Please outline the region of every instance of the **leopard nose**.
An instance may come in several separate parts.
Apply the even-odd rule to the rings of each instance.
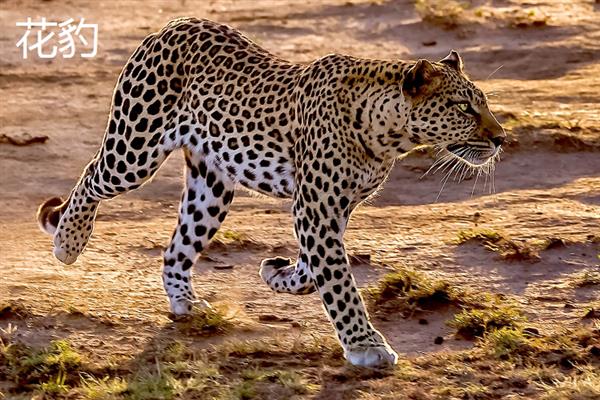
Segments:
[[[496,119],[494,115],[490,112],[487,107],[482,110],[481,117],[481,126],[482,130],[481,132],[483,137],[489,140],[497,147],[501,145],[505,142],[506,138],[506,133],[504,129]]]
[[[506,138],[506,133],[502,126],[498,123],[496,119],[490,114],[489,118],[486,118],[483,122],[483,137],[488,139],[497,147],[501,145],[505,142]]]

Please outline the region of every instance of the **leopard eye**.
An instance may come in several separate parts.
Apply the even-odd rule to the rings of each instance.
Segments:
[[[467,113],[469,112],[470,108],[470,104],[466,102],[460,102],[456,104],[462,112]]]

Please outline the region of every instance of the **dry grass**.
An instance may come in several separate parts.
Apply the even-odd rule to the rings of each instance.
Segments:
[[[392,313],[399,313],[405,317],[410,317],[423,310],[431,311],[446,306],[451,306],[460,310],[447,324],[457,330],[457,335],[465,338],[472,339],[503,328],[520,328],[527,321],[522,312],[515,304],[501,296],[487,293],[475,293],[454,287],[442,280],[429,277],[425,274],[404,268],[397,268],[397,270],[384,276],[379,282],[377,286],[366,291],[370,306],[374,309],[374,315],[388,315]],[[501,236],[491,232],[481,232],[478,236],[490,240],[495,240]]]
[[[186,335],[197,336],[204,336],[224,333],[230,330],[233,326],[232,320],[233,316],[230,316],[228,309],[225,305],[221,305],[213,307],[199,309],[195,309],[194,313],[176,319],[177,323],[177,329]]]
[[[415,8],[417,12],[425,22],[438,26],[444,29],[451,29],[472,24],[491,24],[501,27],[517,28],[521,29],[526,28],[538,28],[547,26],[551,19],[537,8],[530,8],[516,7],[499,9],[489,5],[474,7],[473,1],[465,0],[461,1],[451,0],[446,1],[442,0],[417,0],[415,3]]]
[[[328,336],[322,336],[302,335],[295,340],[290,349],[289,344],[276,338],[255,340],[235,340],[226,342],[219,347],[219,352],[225,356],[235,358],[258,357],[262,357],[269,354],[273,357],[277,358],[283,355],[292,356],[290,355],[298,356],[304,359],[327,359],[339,361],[343,359],[343,351],[336,340],[332,337]]]
[[[231,230],[219,230],[211,241],[207,248],[213,251],[226,251],[232,248],[242,249],[255,248],[259,249],[267,247],[266,245],[243,233]]]
[[[254,399],[271,398],[270,393],[280,400],[313,393],[318,388],[313,379],[302,373],[304,367],[314,368],[320,365],[324,346],[330,346],[332,342],[326,341],[318,343],[310,339],[297,344],[294,351],[274,340],[260,341],[231,342],[209,349],[195,349],[187,343],[166,340],[157,343],[129,362],[128,372],[122,372],[119,376],[109,373],[105,365],[94,365],[77,352],[65,341],[51,342],[47,348],[34,349],[15,342],[0,347],[0,379],[14,382],[13,393],[17,395],[33,394],[42,398],[75,398],[99,400],[128,399],[224,399]],[[324,352],[330,359],[339,364],[340,356],[332,357],[334,350]]]
[[[473,241],[481,243],[485,248],[498,254],[501,259],[508,261],[519,261],[536,262],[540,261],[539,251],[543,248],[545,243],[537,243],[514,240],[503,233],[494,231],[489,229],[477,228],[473,229],[461,230],[457,235],[455,243],[462,244]]]
[[[600,375],[597,370],[589,367],[585,368],[581,368],[581,373],[574,376],[569,376],[554,380],[550,383],[542,383],[538,385],[544,392],[540,399],[543,400],[595,400],[600,398]]]
[[[112,378],[108,376],[101,379],[89,375],[83,374],[82,377],[81,385],[78,391],[87,399],[92,400],[115,400],[126,394],[128,389],[128,384],[126,380],[120,377]]]
[[[413,270],[404,268],[399,268],[395,271],[384,276],[379,282],[377,286],[367,290],[367,297],[377,314],[387,313],[391,310],[402,313],[406,317],[415,313],[421,310],[431,310],[446,305],[457,303],[459,292],[451,290],[450,286],[447,282],[437,279],[433,279],[423,274]]]
[[[273,337],[244,341],[232,341],[206,348],[195,348],[191,339],[183,341],[163,338],[129,361],[128,368],[117,375],[101,365],[94,365],[65,342],[57,342],[40,349],[29,348],[16,342],[3,346],[0,357],[8,356],[11,361],[0,358],[0,372],[13,371],[9,381],[22,382],[30,376],[29,369],[10,369],[11,365],[40,367],[47,375],[30,386],[18,385],[10,395],[16,398],[64,398],[101,400],[134,399],[271,399],[275,400],[311,398],[316,395],[329,398],[395,399],[400,398],[439,399],[472,399],[505,398],[519,394],[520,398],[543,399],[571,399],[588,400],[597,398],[600,366],[600,322],[572,330],[565,330],[546,335],[532,335],[520,328],[508,326],[486,331],[471,350],[431,354],[411,358],[403,357],[395,368],[383,371],[362,369],[345,366],[338,346],[332,338],[299,336],[291,348],[283,341]]]
[[[278,391],[280,395],[292,397],[299,395],[307,395],[315,392],[318,386],[307,382],[303,376],[297,372],[281,370],[248,369],[242,372],[241,376],[242,381],[234,387],[233,393],[236,398],[243,399],[261,399],[270,386],[274,384],[280,386]]]
[[[417,12],[424,21],[446,29],[452,29],[470,22],[469,14],[467,11],[470,6],[468,3],[451,0],[417,0],[415,3],[415,7]]]
[[[401,361],[394,374],[377,379],[364,381],[360,392],[364,394],[358,398],[371,400],[404,398],[417,399],[502,399],[519,398],[536,399],[587,400],[598,397],[596,385],[599,378],[600,360],[592,349],[600,344],[600,330],[594,325],[572,330],[565,330],[548,335],[531,336],[518,329],[502,328],[489,333],[477,341],[473,349],[464,351],[429,354],[415,358]]]
[[[594,301],[590,303],[589,303],[587,307],[584,310],[582,317],[584,319],[600,319],[600,301]]]
[[[600,270],[594,269],[586,269],[571,278],[571,282],[572,286],[577,287],[586,287],[600,285]]]
[[[539,10],[540,9],[532,8],[525,9],[519,7],[503,13],[501,14],[495,13],[496,18],[505,22],[506,26],[514,28],[538,28],[547,26],[550,22],[550,18]]]

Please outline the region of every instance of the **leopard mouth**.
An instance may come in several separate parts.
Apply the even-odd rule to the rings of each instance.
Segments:
[[[440,171],[445,174],[440,192],[436,200],[437,201],[447,181],[453,176],[455,181],[460,182],[468,177],[475,176],[475,180],[474,189],[480,175],[486,176],[486,182],[488,176],[491,176],[490,193],[494,186],[494,182],[493,174],[502,149],[500,144],[497,145],[491,141],[471,141],[448,143],[437,145],[436,159],[422,177],[430,174],[434,174]]]
[[[496,146],[490,141],[478,141],[474,142],[468,141],[467,142],[457,143],[452,143],[446,146],[445,150],[456,159],[474,168],[479,168],[493,162],[499,154],[501,150],[501,146]]]

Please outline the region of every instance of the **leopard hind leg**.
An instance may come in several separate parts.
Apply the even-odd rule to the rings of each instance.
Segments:
[[[54,255],[65,264],[72,264],[84,249],[93,230],[97,208],[101,200],[109,199],[138,187],[151,178],[172,150],[180,146],[178,142],[179,128],[175,121],[179,113],[177,106],[177,90],[168,87],[157,96],[157,79],[152,85],[145,79],[146,73],[140,73],[146,66],[146,59],[154,56],[157,39],[156,35],[150,35],[141,44],[128,62],[120,76],[113,96],[109,121],[105,133],[102,145],[94,158],[85,169],[66,201],[55,198],[48,199],[39,207],[37,215],[38,223],[43,230],[54,237]]]
[[[164,251],[163,283],[170,302],[171,311],[176,315],[189,314],[196,303],[206,307],[206,302],[197,300],[192,285],[192,271],[198,257],[218,231],[228,212],[234,196],[235,182],[225,173],[218,168],[201,154],[184,149],[186,176],[185,187],[182,194],[177,225],[174,231],[169,244]]]

